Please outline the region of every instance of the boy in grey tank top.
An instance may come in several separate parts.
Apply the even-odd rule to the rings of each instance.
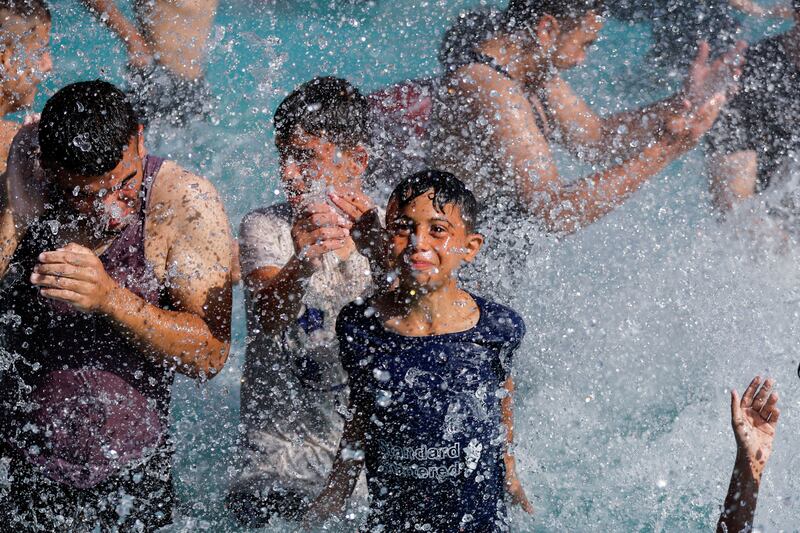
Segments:
[[[243,220],[240,232],[241,268],[246,291],[249,337],[241,393],[241,420],[245,430],[242,448],[242,469],[227,498],[228,507],[239,521],[251,527],[265,524],[274,515],[298,520],[322,488],[335,454],[346,410],[346,376],[340,364],[334,327],[339,311],[345,304],[366,294],[372,285],[370,261],[366,257],[370,231],[366,225],[379,224],[379,215],[361,189],[361,178],[368,165],[368,102],[348,81],[334,78],[316,78],[299,87],[282,102],[275,114],[276,143],[281,159],[281,178],[288,201],[252,211]]]

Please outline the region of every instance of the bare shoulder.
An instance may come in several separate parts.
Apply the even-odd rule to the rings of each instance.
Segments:
[[[147,208],[145,249],[148,259],[154,266],[158,277],[164,278],[167,264],[177,258],[184,262],[195,259],[199,256],[227,272],[231,257],[231,232],[223,204],[216,189],[211,182],[184,169],[174,162],[165,160],[151,189]]]
[[[9,154],[12,143],[17,134],[21,130],[22,125],[18,123],[10,121],[0,120],[0,173],[5,171],[7,159]]]
[[[487,94],[494,90],[504,94],[509,94],[522,93],[521,85],[516,81],[499,72],[487,65],[479,63],[472,63],[461,67],[450,76],[450,86],[457,89],[461,92],[468,94],[472,93]]]
[[[172,161],[165,161],[162,166],[154,183],[149,202],[149,208],[152,215],[156,217],[156,222],[179,226],[187,222],[194,224],[203,220],[216,224],[220,216],[224,216],[224,208],[218,192],[212,183],[207,179],[192,173]]]

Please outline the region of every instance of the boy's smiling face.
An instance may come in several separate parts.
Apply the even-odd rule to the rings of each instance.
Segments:
[[[394,268],[398,271],[400,286],[406,289],[423,289],[427,291],[435,290],[455,280],[456,274],[462,263],[473,261],[483,243],[483,238],[480,234],[472,232],[464,222],[459,207],[454,204],[446,204],[440,212],[433,203],[434,191],[431,189],[415,198],[401,210],[397,202],[391,202],[387,209],[387,226],[391,240],[391,254]]]

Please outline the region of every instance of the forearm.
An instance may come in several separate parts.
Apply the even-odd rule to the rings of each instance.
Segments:
[[[127,44],[135,40],[144,41],[137,27],[123,15],[113,0],[81,0],[98,18],[101,22],[118,35],[119,38]]]
[[[612,211],[636,191],[651,177],[664,169],[666,165],[680,155],[685,150],[666,139],[662,139],[645,148],[640,154],[622,164],[600,173],[585,178],[573,184],[559,184],[557,190],[546,195],[545,204],[535,204],[536,198],[531,194],[532,202],[549,231],[556,233],[571,233],[598,220]]]
[[[14,223],[13,215],[10,209],[0,209],[0,279],[4,277],[11,259],[17,247],[18,241],[18,233]]]
[[[752,528],[757,501],[758,491],[760,485],[761,471],[751,465],[744,455],[738,452],[725,503],[717,527],[717,533],[738,533],[742,531],[748,531]]]
[[[666,123],[673,114],[681,96],[673,96],[636,110],[625,111],[602,119],[602,135],[595,147],[598,160],[627,159],[640,151],[642,147],[654,142],[665,128]]]
[[[352,236],[359,252],[369,260],[371,273],[374,286],[378,294],[390,288],[391,283],[388,247],[388,235],[380,222],[380,218],[377,209],[372,209],[363,215],[356,221],[352,230]]]
[[[115,287],[111,292],[101,311],[151,357],[157,363],[169,365],[176,364],[178,371],[192,377],[204,376],[211,378],[220,371],[227,359],[230,347],[230,328],[225,332],[213,332],[206,321],[198,315],[188,312],[165,310],[150,304],[128,290],[120,287]]]
[[[363,432],[356,416],[345,424],[337,454],[325,485],[311,507],[311,512],[317,520],[324,520],[329,516],[342,510],[355,488],[363,466]]]
[[[307,264],[294,257],[270,280],[254,283],[250,288],[259,321],[264,332],[273,335],[280,334],[291,324],[295,322],[302,307],[302,299],[304,295],[307,281],[313,273],[313,269]]]

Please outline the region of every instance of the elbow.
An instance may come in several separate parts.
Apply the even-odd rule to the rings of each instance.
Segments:
[[[231,344],[230,341],[220,341],[214,340],[208,347],[208,349],[203,351],[190,358],[188,357],[184,358],[185,363],[179,363],[177,370],[182,374],[190,378],[202,381],[207,381],[212,379],[217,376],[221,372],[229,357]]]
[[[219,347],[212,352],[207,360],[203,373],[206,379],[210,380],[217,376],[220,373],[227,362],[230,352],[231,343],[229,341],[220,343]]]

